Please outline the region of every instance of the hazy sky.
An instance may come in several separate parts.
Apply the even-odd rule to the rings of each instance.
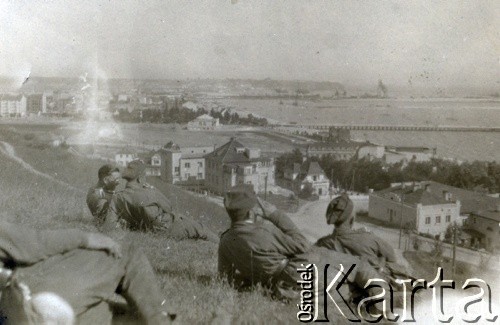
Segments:
[[[91,70],[95,61],[108,77],[141,78],[257,78],[322,80],[337,81],[349,84],[375,84],[380,77],[387,84],[440,86],[463,85],[500,87],[500,1],[422,1],[344,1],[270,0],[266,1],[234,0],[190,1],[186,0],[130,1],[36,1],[2,0],[0,4],[0,75],[21,75],[29,71],[38,76],[77,76]]]

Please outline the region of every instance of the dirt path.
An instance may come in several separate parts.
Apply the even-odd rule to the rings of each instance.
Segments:
[[[83,192],[82,190],[75,187],[69,184],[57,179],[50,175],[39,171],[25,161],[16,154],[14,147],[10,144],[4,141],[0,141],[1,146],[0,147],[0,152],[9,158],[20,164],[24,169],[33,174],[47,179],[65,187],[79,192]]]

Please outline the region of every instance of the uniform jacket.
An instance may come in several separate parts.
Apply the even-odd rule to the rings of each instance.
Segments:
[[[268,218],[271,222],[264,220],[257,220],[253,222],[239,221],[232,224],[230,229],[225,232],[221,237],[218,254],[219,259],[218,264],[219,273],[228,277],[230,281],[236,281],[243,285],[249,285],[258,283],[269,284],[277,277],[290,261],[309,250],[310,244],[287,216],[279,211],[275,211]]]
[[[365,256],[371,264],[375,266],[379,265],[379,260],[381,259],[388,262],[396,262],[396,256],[393,248],[384,240],[364,229],[352,229],[348,230],[342,229],[336,229],[333,233],[318,240],[315,245],[342,252],[358,256]]]
[[[315,244],[315,246],[324,247],[335,251],[366,258],[373,267],[389,276],[396,277],[402,276],[408,278],[410,277],[405,261],[399,259],[396,254],[394,248],[384,240],[365,229],[339,229],[334,230],[333,234],[320,238]]]
[[[154,230],[158,228],[167,227],[173,222],[174,216],[171,203],[159,190],[148,184],[134,181],[130,181],[126,185],[125,189],[116,195],[115,205],[118,218],[123,219],[132,230]]]
[[[98,183],[90,188],[87,194],[86,202],[89,209],[91,213],[96,219],[99,225],[105,222],[108,213],[111,213],[110,208],[110,204],[114,194],[114,192],[106,191],[103,186],[102,182],[98,182]]]

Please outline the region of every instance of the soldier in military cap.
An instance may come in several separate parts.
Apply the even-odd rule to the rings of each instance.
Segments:
[[[399,259],[391,245],[381,238],[375,235],[364,228],[355,229],[353,228],[355,217],[353,214],[353,203],[346,193],[344,193],[333,199],[328,205],[326,213],[326,220],[327,224],[334,225],[334,230],[331,234],[321,238],[315,243],[316,246],[325,247],[329,249],[348,254],[365,257],[376,269],[392,276],[403,276],[408,277],[408,273],[403,261]]]
[[[243,288],[259,284],[270,289],[276,297],[286,299],[296,299],[300,289],[298,283],[299,277],[297,269],[304,265],[315,263],[319,268],[327,264],[332,264],[331,270],[338,270],[340,262],[348,269],[352,264],[356,264],[354,271],[349,275],[348,282],[357,287],[362,289],[368,279],[379,277],[378,273],[367,263],[356,257],[312,246],[286,214],[256,197],[255,193],[245,189],[237,188],[226,193],[224,203],[228,214],[231,220],[231,227],[222,234],[218,252],[218,270],[220,275],[238,288]]]
[[[122,176],[127,182],[124,190],[116,194],[115,204],[118,221],[123,222],[132,230],[159,232],[178,240],[187,239],[197,239],[218,242],[219,238],[210,230],[200,223],[187,216],[174,211],[170,202],[166,196],[157,189],[145,182],[143,178],[145,174],[145,164],[139,160],[134,160],[128,164]]]
[[[86,201],[90,211],[94,217],[98,226],[103,226],[109,218],[115,221],[116,217],[107,215],[114,213],[112,206],[112,199],[116,189],[119,184],[121,176],[119,168],[112,164],[105,164],[98,169],[98,180],[97,184],[91,187],[88,192]]]

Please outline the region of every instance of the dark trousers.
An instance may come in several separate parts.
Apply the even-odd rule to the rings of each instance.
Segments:
[[[125,249],[121,258],[117,259],[110,256],[104,252],[79,249],[60,255],[55,256],[34,265],[16,268],[16,278],[27,285],[33,294],[40,292],[53,292],[67,301],[72,307],[76,315],[78,324],[110,324],[112,317],[110,305],[116,298],[117,293],[122,295],[128,303],[147,324],[154,324],[161,317],[162,305],[162,296],[153,270],[146,257],[141,251],[130,246]]]

